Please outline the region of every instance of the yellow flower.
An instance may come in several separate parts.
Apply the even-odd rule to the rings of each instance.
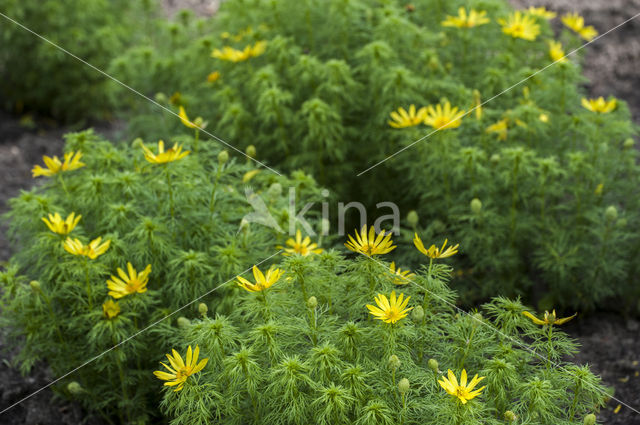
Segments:
[[[258,41],[252,46],[248,45],[242,50],[238,50],[226,45],[221,49],[214,49],[211,56],[219,59],[236,63],[239,62],[244,61],[250,58],[259,56],[259,55],[263,54],[266,49],[267,41]]]
[[[149,264],[143,271],[139,273],[135,270],[130,262],[128,262],[127,265],[128,276],[122,268],[117,268],[117,272],[120,278],[112,275],[110,280],[107,280],[107,285],[109,290],[108,295],[116,299],[119,299],[127,295],[135,293],[143,293],[147,291],[148,277],[151,271],[151,265]]]
[[[389,120],[388,123],[391,127],[396,128],[404,128],[418,125],[422,123],[426,117],[426,107],[422,107],[416,113],[415,105],[411,104],[408,113],[403,107],[399,107],[397,111],[390,112],[390,115],[393,121]]]
[[[389,300],[384,294],[378,294],[378,296],[374,298],[377,306],[369,305],[366,306],[369,311],[374,317],[376,319],[381,320],[386,323],[394,324],[403,318],[407,316],[408,312],[414,307],[406,308],[406,307],[410,298],[410,296],[403,300],[404,294],[401,293],[397,299],[395,291],[390,294]]]
[[[507,139],[508,129],[508,118],[504,118],[486,128],[485,133],[495,133],[498,135],[498,139],[503,141]]]
[[[458,111],[458,107],[451,107],[450,103],[446,101],[443,106],[439,103],[435,108],[432,106],[428,106],[427,111],[427,115],[424,121],[427,125],[431,126],[436,129],[447,129],[456,128],[461,125],[461,120],[465,113],[463,110]]]
[[[75,153],[73,151],[64,154],[64,163],[56,156],[51,157],[44,155],[43,160],[47,168],[44,168],[39,165],[34,166],[32,170],[32,177],[44,176],[49,177],[60,172],[69,171],[73,171],[86,165],[80,161],[83,154],[79,151]]]
[[[58,213],[53,214],[48,214],[48,219],[43,216],[42,220],[52,232],[62,235],[66,235],[70,233],[76,226],[80,220],[82,216],[80,214],[76,217],[74,212],[73,212],[63,221],[61,217]]]
[[[369,256],[386,254],[396,248],[391,239],[392,234],[390,231],[385,237],[385,232],[383,231],[376,235],[374,226],[371,226],[367,234],[367,227],[365,224],[361,230],[360,235],[356,229],[355,234],[355,240],[350,234],[348,242],[344,244],[349,250]]]
[[[448,379],[445,377],[438,381],[447,393],[458,398],[462,404],[466,404],[470,400],[480,395],[485,386],[482,387],[474,391],[475,386],[485,377],[480,377],[476,374],[472,380],[467,385],[467,372],[463,369],[460,378],[460,382],[459,384],[453,372],[449,368],[448,373]]]
[[[540,26],[536,23],[535,19],[528,15],[522,14],[519,10],[508,16],[508,20],[500,19],[498,21],[502,27],[502,32],[515,38],[521,38],[530,41],[534,41],[540,32]]]
[[[196,129],[203,129],[207,127],[207,122],[203,121],[202,117],[198,117],[192,121],[189,119],[183,106],[179,106],[179,116],[183,125],[189,128]]]
[[[208,74],[207,78],[207,82],[213,83],[219,79],[221,75],[219,71],[215,71]]]
[[[415,232],[413,242],[417,249],[423,254],[427,256],[432,259],[436,259],[447,258],[452,256],[458,253],[459,244],[452,247],[445,248],[448,241],[446,238],[441,248],[437,248],[433,243],[429,248],[430,249],[425,249],[422,241],[419,236]]]
[[[617,106],[617,102],[615,98],[610,99],[612,100],[606,101],[602,96],[597,99],[589,99],[583,98],[581,102],[582,106],[590,111],[598,113],[608,113],[614,110]]]
[[[458,10],[458,16],[447,16],[445,20],[442,23],[442,25],[448,27],[467,28],[471,28],[489,23],[490,21],[486,16],[486,11],[478,11],[471,9],[468,14],[464,7],[460,7]]]
[[[262,55],[266,50],[267,42],[263,40],[255,43],[254,46],[249,48],[249,56],[252,57],[256,57]]]
[[[247,172],[243,175],[242,182],[245,183],[246,183],[255,177],[260,171],[259,169],[255,169]]]
[[[103,305],[103,315],[108,319],[112,319],[116,317],[121,311],[121,310],[117,302],[115,302],[112,300],[107,300]]]
[[[548,123],[549,119],[549,118],[548,114],[544,113],[541,113],[539,116],[539,120],[544,123]]]
[[[161,164],[175,161],[183,158],[191,152],[187,151],[182,152],[182,146],[175,143],[173,147],[165,151],[164,143],[161,139],[158,143],[158,155],[154,154],[150,149],[143,145],[142,146],[144,153],[145,158],[148,162],[157,164]]]
[[[481,120],[483,116],[483,110],[482,106],[481,95],[479,91],[477,90],[473,90],[474,105],[476,118],[477,120]]]
[[[561,43],[556,41],[550,40],[549,43],[549,54],[552,60],[556,62],[562,63],[567,62],[567,59]]]
[[[416,276],[415,274],[410,272],[410,270],[403,270],[399,267],[396,268],[395,263],[396,262],[392,262],[389,267],[389,271],[393,276],[393,283],[397,285],[404,285],[408,284],[410,280]]]
[[[530,6],[527,12],[530,15],[537,16],[546,19],[553,19],[557,16],[556,12],[550,11],[548,10],[544,7],[538,7]]]
[[[593,26],[584,26],[584,18],[576,13],[570,13],[563,16],[562,19],[563,24],[578,34],[579,36],[587,41],[593,40],[598,34],[598,33]]]
[[[278,247],[285,250],[284,255],[289,255],[298,254],[303,256],[307,256],[310,254],[319,254],[323,252],[323,249],[319,248],[318,247],[317,243],[312,243],[308,235],[303,240],[302,238],[301,231],[297,229],[295,241],[292,237],[286,241],[286,245],[290,246],[291,248]]]
[[[552,313],[545,311],[543,320],[539,319],[532,314],[526,311],[522,314],[531,319],[534,324],[541,325],[551,325],[549,326],[557,325],[561,325],[576,317],[577,313],[571,316],[559,319],[558,319],[556,315],[555,310],[553,310]]]
[[[103,254],[108,250],[111,241],[108,240],[101,244],[102,237],[96,238],[89,243],[89,245],[85,245],[78,239],[73,239],[69,237],[64,241],[64,249],[70,254],[78,256],[85,256],[92,260]]]
[[[186,358],[186,363],[175,349],[172,349],[172,355],[168,354],[166,355],[169,361],[170,367],[164,363],[160,363],[170,372],[160,371],[153,371],[154,375],[158,378],[165,381],[164,386],[177,386],[174,392],[180,391],[183,388],[188,377],[201,371],[206,365],[208,361],[208,358],[204,358],[198,364],[199,351],[199,347],[197,344],[195,350],[192,351],[191,345],[188,348]]]
[[[284,273],[283,270],[276,268],[271,268],[267,271],[266,276],[254,265],[252,270],[256,284],[252,283],[240,276],[237,276],[239,286],[250,292],[259,292],[269,288],[279,280]]]

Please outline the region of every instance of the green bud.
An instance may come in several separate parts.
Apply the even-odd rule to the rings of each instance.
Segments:
[[[398,385],[398,389],[401,394],[405,394],[409,391],[410,387],[410,383],[408,379],[407,378],[403,378],[399,381]]]
[[[218,160],[219,164],[225,164],[229,159],[229,154],[225,149],[218,154]]]
[[[432,358],[430,359],[429,359],[427,364],[429,369],[431,369],[433,372],[438,373],[439,369],[439,365],[438,361]]]
[[[208,310],[208,308],[206,304],[204,303],[199,303],[198,308],[198,312],[204,317],[206,317]]]
[[[67,390],[73,395],[77,395],[83,392],[84,390],[81,385],[77,382],[75,381],[71,381],[67,386]]]
[[[416,211],[415,210],[411,210],[408,214],[407,217],[407,221],[411,227],[416,227],[419,221],[419,217]]]
[[[310,296],[312,297],[309,297],[306,303],[308,308],[310,309],[314,309],[317,307],[318,303],[317,298],[314,296]]]
[[[179,328],[183,329],[189,327],[191,323],[189,319],[186,318],[181,316],[177,320],[177,324]]]
[[[143,140],[142,139],[138,137],[139,138],[134,139],[131,144],[132,148],[136,148],[141,149],[144,144]]]
[[[585,425],[595,425],[596,423],[596,415],[594,414],[589,414],[585,416],[583,423]]]
[[[616,226],[619,227],[626,227],[627,223],[628,225],[627,219],[623,218],[621,218],[616,222]]]
[[[249,145],[246,149],[245,154],[251,158],[255,158],[257,153],[254,145]]]
[[[624,148],[629,149],[633,147],[635,143],[634,139],[630,138],[628,138],[624,141],[623,146]]]
[[[388,360],[388,365],[390,369],[395,370],[396,370],[400,367],[401,363],[401,362],[397,355],[394,354],[390,356]]]
[[[40,292],[41,286],[39,282],[40,281],[33,280],[30,282],[30,286],[33,292],[36,293]]]
[[[166,104],[168,100],[166,95],[164,93],[160,92],[155,95],[155,101],[160,104]]]
[[[471,209],[474,214],[478,214],[481,212],[482,208],[482,203],[478,198],[474,198],[470,203],[470,205]]]
[[[618,216],[618,212],[615,206],[611,205],[605,210],[605,216],[608,221],[614,221],[616,220]]]
[[[424,310],[422,306],[418,305],[413,310],[411,314],[411,318],[414,322],[418,323],[422,321],[425,315]]]
[[[504,417],[507,422],[515,422],[517,419],[517,417],[514,412],[513,412],[509,410],[504,412]]]
[[[490,162],[495,165],[495,164],[499,163],[501,158],[499,154],[492,154],[490,158]]]
[[[273,183],[269,188],[267,193],[270,197],[275,198],[280,197],[282,194],[282,185],[279,183]]]

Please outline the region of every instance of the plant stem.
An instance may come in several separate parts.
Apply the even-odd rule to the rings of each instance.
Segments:
[[[209,209],[212,216],[213,217],[214,208],[215,204],[215,197],[217,190],[222,171],[223,165],[219,162],[217,169],[216,175],[213,188],[211,194],[209,206]]]

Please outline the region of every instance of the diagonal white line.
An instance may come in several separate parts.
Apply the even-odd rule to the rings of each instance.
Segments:
[[[135,89],[86,61],[46,38],[6,15],[0,12],[0,16],[1,16],[44,41],[84,64],[108,78],[155,105],[167,112],[183,120],[178,114]],[[185,120],[199,130],[233,150],[280,176],[283,176],[279,172],[263,163],[247,155],[243,152],[219,137],[207,131],[189,120]]]
[[[154,322],[117,344],[106,350],[100,354],[93,357],[74,369],[68,372],[28,395],[11,405],[0,411],[0,416],[4,413],[23,402],[70,375],[105,355],[106,354],[122,345],[170,317],[203,298],[211,294],[236,278],[235,276],[210,290],[204,294]],[[257,267],[277,255],[283,252],[283,250],[279,250],[279,251],[256,264]],[[253,266],[245,270],[239,274],[243,274],[251,270]]]
[[[540,69],[531,75],[516,83],[466,112],[459,118],[462,118],[468,115],[477,109],[525,82],[559,62],[584,48],[636,18],[640,16],[640,12],[590,41],[573,50],[561,58]],[[447,126],[449,121],[438,128],[401,149],[389,156],[357,174],[358,178],[372,169],[394,157],[420,142],[428,138]]]
[[[385,268],[387,272],[394,277],[400,277],[406,281],[411,283],[421,289],[458,311],[459,313],[468,315],[474,320],[513,342],[519,346],[525,349],[535,356],[541,359],[542,361],[551,363],[555,367],[567,373],[575,378],[579,378],[576,375],[559,364],[552,361],[546,357],[545,357],[526,344],[506,334],[491,324],[479,319],[470,313],[466,311],[447,300],[437,294],[430,291],[426,288],[405,276],[396,275],[391,273],[385,264],[375,258],[359,253],[362,255],[370,259]],[[605,391],[593,384],[585,382],[591,387],[600,393],[605,395],[615,401],[628,408],[639,415],[640,411],[634,408],[628,404],[605,392]]]

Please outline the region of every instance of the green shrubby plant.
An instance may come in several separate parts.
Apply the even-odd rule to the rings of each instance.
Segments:
[[[447,2],[436,0],[407,2],[358,0],[343,1],[241,0],[225,2],[215,18],[197,19],[187,12],[174,22],[158,22],[156,41],[128,50],[110,65],[113,73],[149,89],[168,108],[184,107],[190,116],[201,116],[210,123],[207,130],[240,146],[255,145],[268,163],[286,169],[304,168],[333,190],[338,200],[362,200],[372,208],[379,201],[395,201],[405,213],[415,209],[420,221],[406,226],[405,241],[413,237],[414,230],[431,239],[448,237],[461,245],[456,286],[464,289],[464,300],[482,299],[496,294],[521,295],[541,303],[589,308],[624,297],[627,309],[635,309],[638,297],[634,261],[639,249],[636,183],[640,175],[632,138],[634,131],[625,103],[582,100],[579,53],[564,59],[564,54],[593,38],[595,30],[572,16],[562,17],[563,29],[556,35],[548,22],[556,13],[540,9],[513,14],[504,1]],[[184,131],[179,122],[168,115],[162,127],[157,127],[156,113],[145,114],[146,106],[135,106],[138,116],[130,124],[137,133],[153,135],[168,131]],[[356,178],[357,174],[406,147],[405,151]],[[605,213],[610,206],[618,211],[615,220]],[[557,64],[537,73],[556,59]]]
[[[291,219],[289,193],[281,187],[296,189],[295,208],[320,195],[315,180],[300,172],[287,177],[256,170],[252,163],[220,150],[214,142],[201,139],[197,151],[191,137],[161,152],[156,145],[137,139],[130,144],[113,144],[88,131],[66,135],[65,159],[45,158],[46,167],[34,166],[34,175],[42,176],[43,183],[11,200],[9,234],[15,254],[0,275],[2,286],[2,322],[20,349],[15,361],[25,373],[44,360],[51,367],[54,376],[64,378],[54,385],[56,391],[77,400],[110,420],[148,421],[154,415],[157,394],[150,371],[158,357],[170,347],[162,337],[170,328],[185,325],[177,316],[197,315],[199,298],[213,292],[206,300],[219,312],[233,311],[233,299],[224,296],[228,289],[219,286],[254,264],[259,264],[278,252],[277,245],[284,242],[284,232],[257,223],[250,214],[258,214],[246,197],[261,199],[265,214],[269,213],[276,226],[288,231]],[[64,375],[86,362],[90,362],[73,374]],[[307,217],[314,226],[315,220],[308,213]]]
[[[19,112],[35,112],[63,120],[80,120],[90,118],[104,118],[110,115],[114,106],[111,82],[98,72],[9,20],[1,16],[0,37],[0,90],[5,108]],[[145,23],[154,17],[156,8],[153,0],[134,2],[123,0],[69,0],[65,1],[5,0],[0,7],[1,13],[101,70],[105,69],[118,52],[144,37]]]
[[[527,311],[520,301],[496,298],[470,314],[455,307],[456,295],[447,285],[451,269],[436,259],[409,278],[399,275],[377,255],[347,258],[334,250],[317,254],[286,256],[270,276],[240,277],[231,294],[235,308],[228,315],[211,311],[191,317],[186,327],[161,330],[174,348],[156,374],[166,386],[162,406],[174,425],[218,423],[303,424],[311,423],[342,424],[497,424],[517,418],[517,423],[548,423],[579,424],[604,403],[603,386],[587,367],[566,362],[577,346],[558,326],[568,319],[552,321],[549,314],[533,322],[522,313]]]

